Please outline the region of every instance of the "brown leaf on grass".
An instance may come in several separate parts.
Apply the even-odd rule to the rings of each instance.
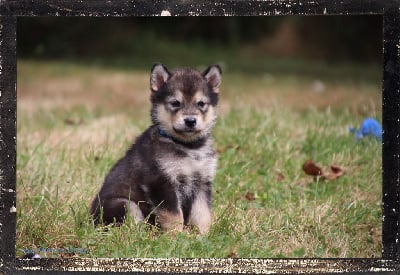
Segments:
[[[245,196],[246,199],[250,201],[251,201],[255,200],[255,196],[254,193],[250,192],[247,192]]]
[[[282,181],[285,177],[282,173],[279,173],[277,176],[277,178],[278,182]]]
[[[332,165],[330,166],[331,172],[328,176],[329,181],[330,180],[333,180],[338,178],[344,174],[344,172],[343,168],[340,167],[336,165]]]
[[[235,246],[231,249],[233,250],[226,256],[229,258],[238,258],[237,250],[237,246]]]
[[[330,168],[330,173],[325,172],[311,160],[307,160],[303,165],[303,169],[306,174],[309,175],[316,177],[318,176],[322,179],[334,180],[338,178],[344,174],[344,169],[336,165],[331,165]]]
[[[320,176],[324,175],[324,174],[321,168],[315,164],[312,160],[307,160],[303,165],[303,170],[307,175],[316,176]]]
[[[343,172],[344,172],[342,168],[336,165],[331,165],[330,168],[332,172],[332,173],[339,174],[343,174]]]

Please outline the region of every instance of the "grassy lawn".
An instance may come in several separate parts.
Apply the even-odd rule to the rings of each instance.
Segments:
[[[366,69],[373,76],[375,71],[360,67],[308,66],[306,76],[283,71],[259,73],[228,70],[223,75],[218,123],[214,131],[215,146],[219,156],[219,163],[213,189],[213,224],[209,235],[200,236],[192,230],[175,235],[164,234],[145,224],[135,225],[131,220],[117,228],[93,227],[89,219],[89,205],[111,166],[121,157],[137,135],[149,125],[149,79],[150,63],[148,70],[85,65],[65,62],[45,62],[18,60],[17,183],[17,255],[21,257],[29,249],[48,249],[41,257],[255,257],[381,257],[381,144],[375,140],[367,138],[356,143],[347,126],[359,126],[362,119],[369,116],[381,118],[381,90],[379,76],[363,78],[360,70]],[[345,175],[333,181],[314,179],[302,171],[302,164],[310,158],[327,170],[332,163],[345,169]],[[72,253],[60,252],[62,248]]]

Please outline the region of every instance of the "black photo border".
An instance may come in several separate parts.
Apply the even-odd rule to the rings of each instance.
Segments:
[[[400,272],[400,245],[399,241],[400,225],[400,66],[400,0],[392,0],[268,0],[115,0],[111,1],[91,0],[82,1],[74,0],[0,0],[0,273],[10,274],[52,271],[63,273],[67,271],[95,271],[149,273],[240,273],[250,274],[261,273],[287,274],[291,273],[306,274],[347,272],[356,273],[387,272],[393,274]],[[167,258],[152,259],[148,258],[121,259],[91,258],[46,258],[30,260],[16,258],[16,145],[17,67],[16,39],[17,17],[26,16],[92,16],[96,17],[111,16],[119,17],[134,16],[266,16],[289,15],[383,15],[383,50],[382,117],[383,133],[382,154],[382,258],[293,259],[201,259]]]

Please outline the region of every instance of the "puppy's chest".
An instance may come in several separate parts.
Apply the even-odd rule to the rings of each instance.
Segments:
[[[174,185],[180,189],[184,189],[188,188],[192,189],[193,185],[199,185],[206,182],[211,182],[215,175],[217,160],[214,152],[210,146],[196,150],[184,150],[179,153],[175,152],[164,153],[160,155],[157,161],[161,170],[165,176],[169,178],[173,185]]]

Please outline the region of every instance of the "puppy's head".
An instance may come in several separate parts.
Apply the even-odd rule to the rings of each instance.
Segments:
[[[157,125],[170,136],[178,140],[185,142],[193,142],[210,134],[210,132],[216,121],[219,87],[221,80],[221,68],[217,65],[210,66],[202,73],[192,69],[180,69],[170,72],[163,64],[155,64],[152,69],[150,80],[152,94],[151,95],[152,109],[151,114],[153,123]]]

